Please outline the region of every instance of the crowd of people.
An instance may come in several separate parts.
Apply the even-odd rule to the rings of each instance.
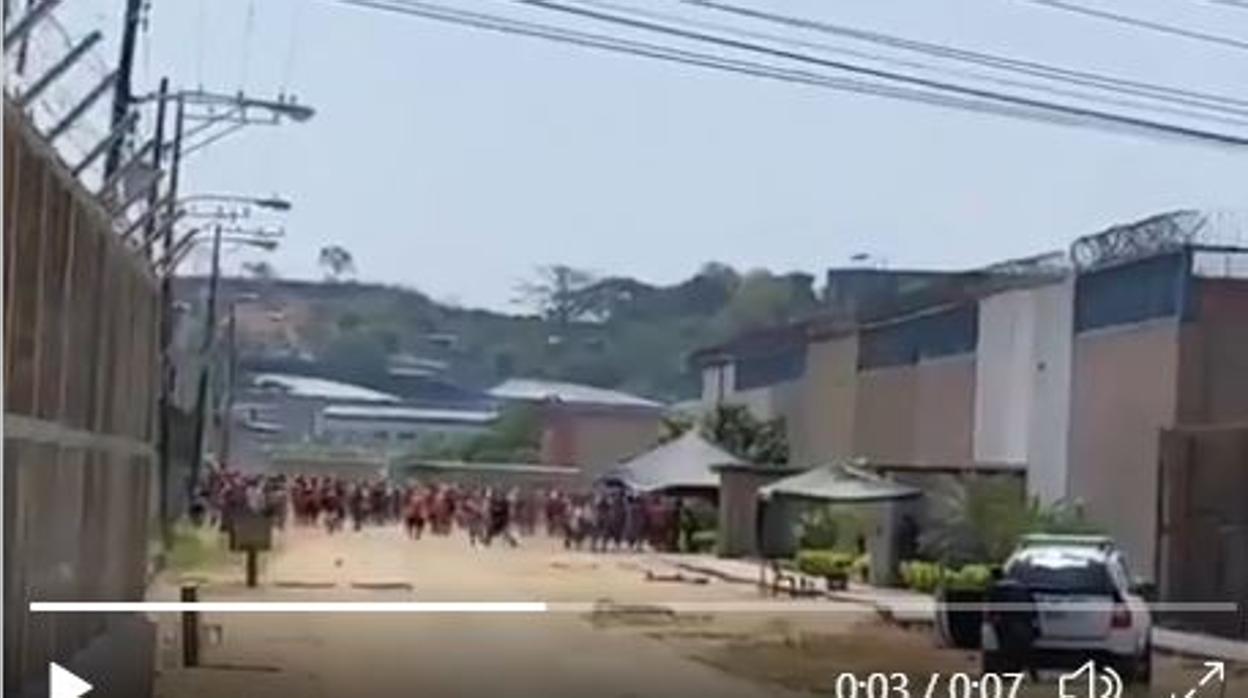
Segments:
[[[357,480],[327,476],[247,475],[232,470],[217,468],[210,470],[195,489],[190,506],[190,516],[195,525],[216,525],[227,531],[233,517],[243,511],[268,517],[274,526],[322,527],[330,534],[373,526],[401,525],[409,537],[465,535],[470,546],[489,546],[497,542],[516,547],[521,539],[542,532],[561,541],[567,549],[610,550],[677,550],[694,525],[692,513],[679,499],[612,488],[570,493],[554,488],[522,488],[470,487],[453,483],[409,481],[399,485],[382,478]]]

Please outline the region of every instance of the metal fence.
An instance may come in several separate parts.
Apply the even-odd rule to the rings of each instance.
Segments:
[[[48,660],[66,663],[109,632],[108,621],[97,615],[31,615],[27,605],[34,600],[128,600],[141,598],[147,582],[149,545],[157,531],[158,474],[155,422],[159,374],[159,288],[147,261],[121,243],[107,214],[6,96],[4,104],[4,370],[5,386],[4,445],[4,611],[5,695],[19,695],[26,684],[46,676]]]

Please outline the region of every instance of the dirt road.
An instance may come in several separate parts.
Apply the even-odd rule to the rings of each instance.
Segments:
[[[265,566],[262,588],[250,591],[241,585],[241,567],[202,572],[202,600],[325,601],[555,601],[551,613],[515,615],[451,614],[302,614],[206,615],[203,668],[179,669],[177,617],[162,616],[162,649],[158,694],[165,698],[253,697],[524,696],[595,698],[658,696],[787,696],[832,693],[839,672],[906,671],[918,685],[927,674],[976,670],[975,655],[936,648],[928,632],[890,627],[865,608],[829,602],[787,602],[776,609],[751,586],[715,581],[647,581],[647,573],[670,574],[673,570],[651,555],[570,553],[546,539],[526,539],[520,548],[471,549],[462,536],[409,541],[396,529],[373,529],[329,537],[317,531],[292,531],[284,535],[281,549]],[[1154,696],[1165,696],[1199,675],[1199,661],[1163,660]],[[1054,685],[1033,687],[1019,696],[1057,696]],[[1237,686],[1248,690],[1244,676],[1235,673]],[[172,586],[157,596],[173,598]]]

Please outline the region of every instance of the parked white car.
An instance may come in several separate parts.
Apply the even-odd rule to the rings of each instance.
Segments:
[[[1034,634],[1027,661],[1033,668],[1073,668],[1092,660],[1112,666],[1126,682],[1151,680],[1151,612],[1143,595],[1149,593],[1145,584],[1132,584],[1123,555],[1110,538],[1098,536],[1045,536],[1027,536],[1002,568],[1002,580],[1009,588],[1020,589],[1034,606]],[[985,672],[1017,671],[1018,658],[1007,650],[998,636],[1003,610],[988,608],[982,627],[983,664]]]

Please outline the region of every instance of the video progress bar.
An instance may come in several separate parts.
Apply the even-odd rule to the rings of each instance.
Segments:
[[[751,601],[702,601],[576,602],[544,601],[498,602],[410,601],[375,602],[353,601],[332,602],[300,601],[261,602],[257,601],[196,601],[86,602],[33,602],[28,606],[33,613],[379,613],[405,614],[418,613],[513,614],[621,612],[712,613],[860,614],[870,609],[861,602],[850,599],[844,600],[812,599],[807,600]],[[1151,611],[1214,614],[1239,612],[1239,605],[1233,602],[1163,602],[1150,605]],[[992,603],[949,603],[944,606],[950,610],[1015,612],[1036,610],[1032,604]],[[894,613],[932,614],[934,609],[932,602],[895,602],[886,605]],[[1105,613],[1113,607],[1103,603],[1061,603],[1062,612]]]

